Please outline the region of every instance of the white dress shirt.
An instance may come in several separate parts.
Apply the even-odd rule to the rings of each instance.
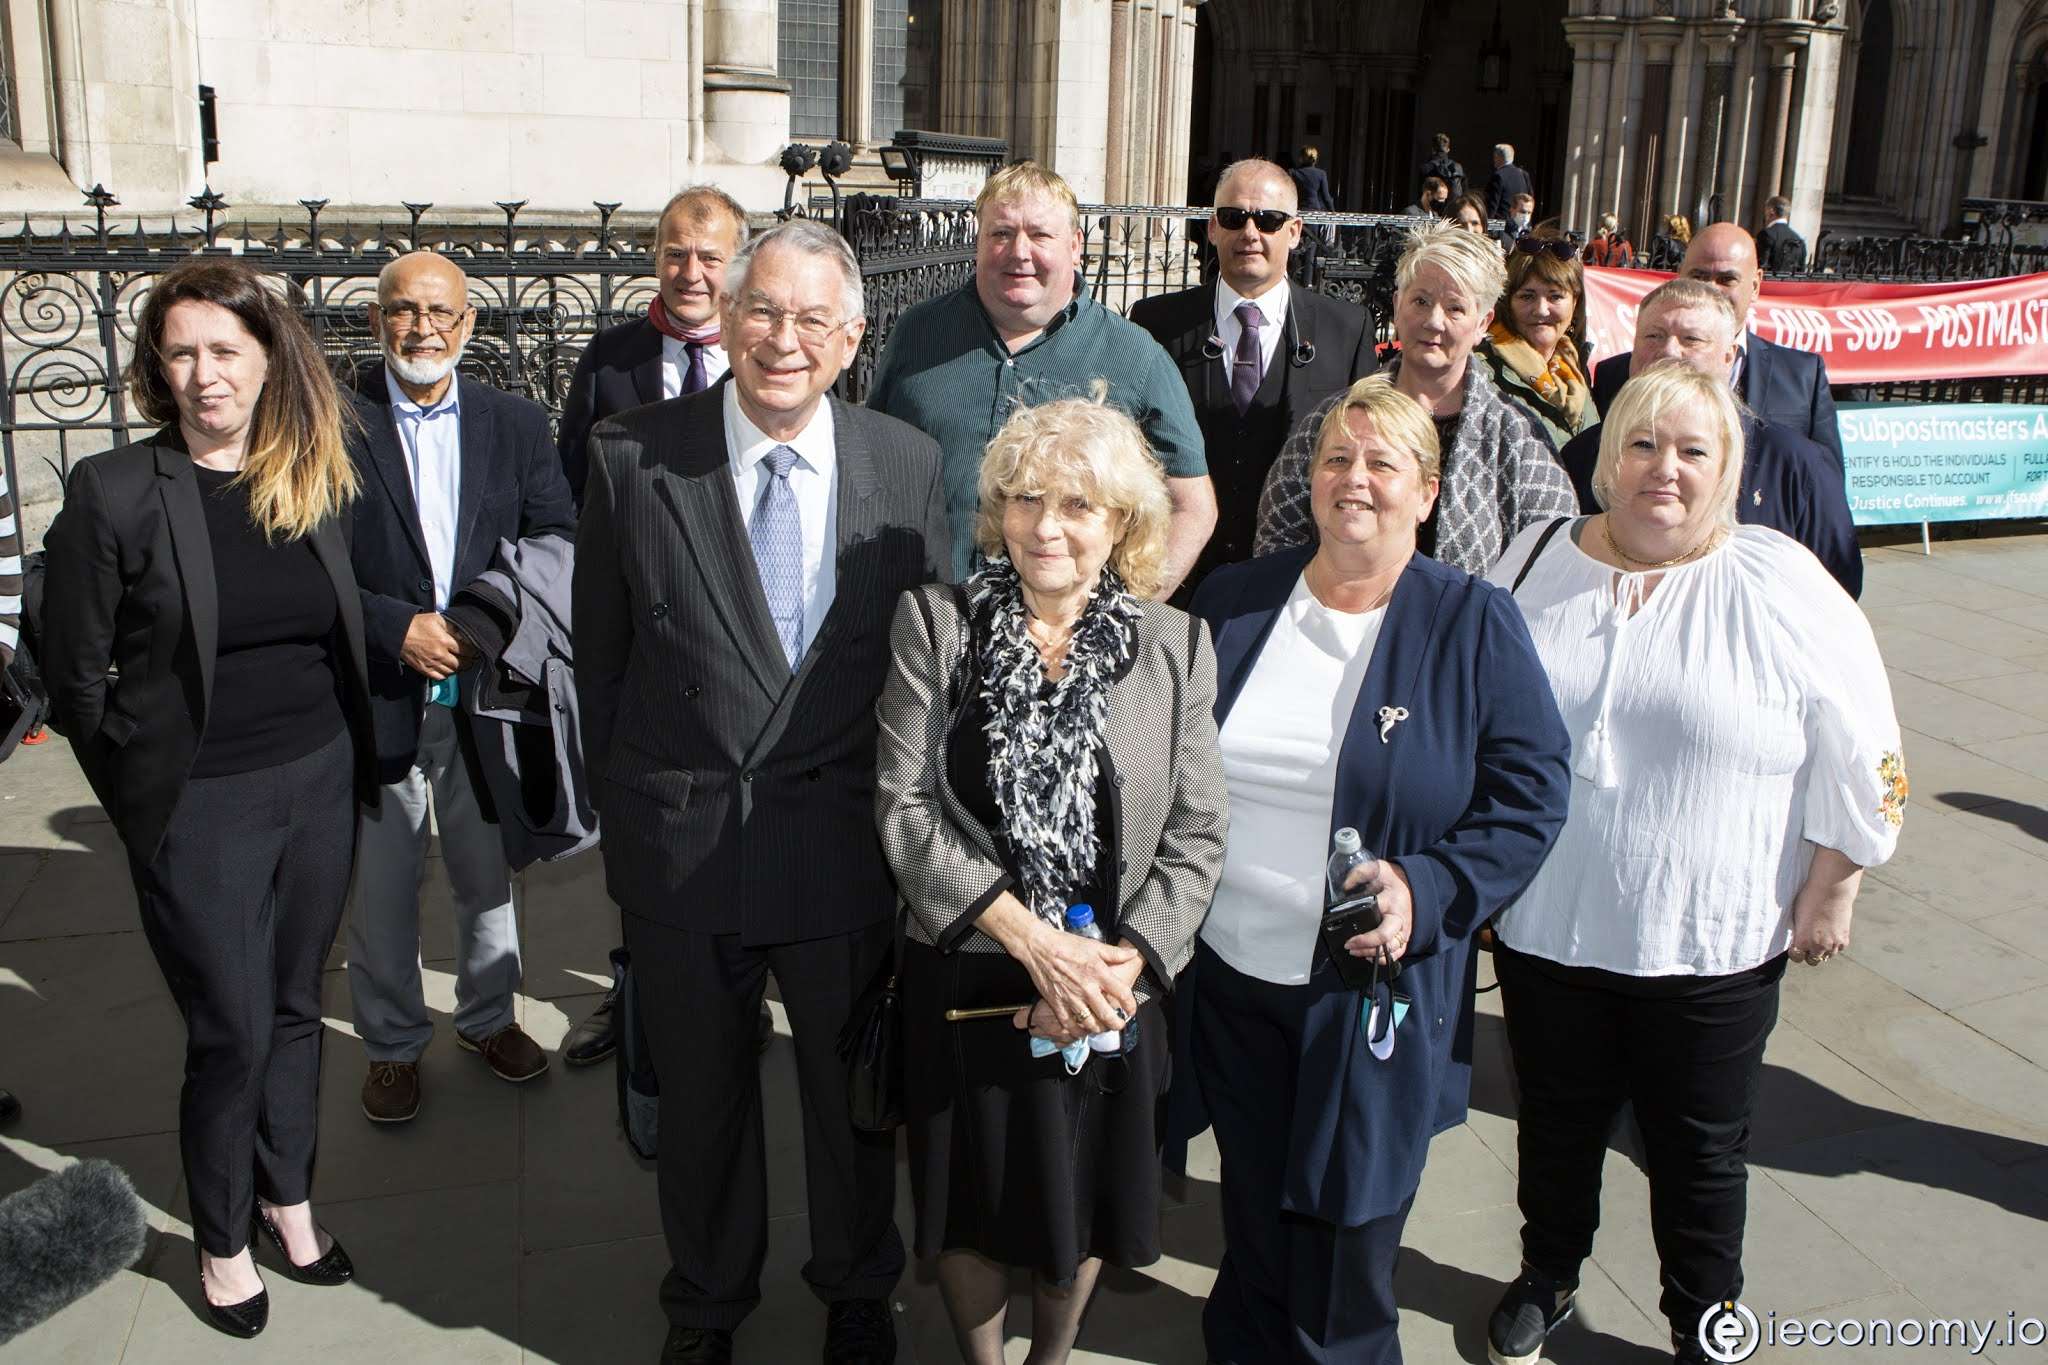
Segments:
[[[1218,737],[1229,802],[1230,830],[1224,868],[1200,937],[1232,968],[1261,980],[1284,985],[1309,981],[1324,902],[1332,809],[1340,751],[1385,617],[1385,607],[1358,614],[1332,610],[1318,601],[1302,579],[1280,612]]]
[[[689,358],[685,344],[663,333],[661,337],[661,376],[664,399],[671,399],[681,396],[683,382],[689,370]],[[726,355],[721,345],[708,343],[702,348],[706,389],[716,383],[727,371],[729,367]]]
[[[1636,976],[1720,976],[1755,968],[1790,946],[1793,901],[1806,879],[1817,845],[1837,849],[1861,867],[1885,862],[1896,846],[1905,797],[1900,735],[1885,670],[1867,619],[1808,550],[1773,529],[1744,525],[1713,553],[1669,570],[1645,597],[1646,574],[1624,574],[1587,555],[1566,533],[1555,537],[1515,593],[1572,742],[1573,774],[1567,823],[1531,884],[1498,921],[1497,934],[1508,947],[1556,962]],[[1519,536],[1488,577],[1512,585],[1543,529],[1539,523]]]
[[[385,376],[395,424],[406,459],[415,507],[429,558],[437,610],[446,611],[451,597],[460,504],[461,466],[459,375],[452,379],[442,401],[427,410],[408,398],[387,366]]]
[[[1262,355],[1260,369],[1261,382],[1270,369],[1283,336],[1290,300],[1290,282],[1283,279],[1252,302],[1264,317],[1260,333]],[[1219,276],[1216,282],[1216,336],[1222,347],[1221,365],[1226,387],[1233,376],[1234,360],[1242,326],[1235,313],[1239,305],[1247,301]]]
[[[836,556],[829,552],[836,538],[836,430],[829,397],[822,398],[808,425],[790,441],[778,442],[765,435],[747,418],[739,403],[736,386],[728,383],[724,392],[724,427],[728,454],[742,517],[749,530],[764,484],[772,477],[761,462],[780,444],[787,444],[799,457],[788,476],[800,519],[803,561],[804,647],[815,641],[836,594]]]

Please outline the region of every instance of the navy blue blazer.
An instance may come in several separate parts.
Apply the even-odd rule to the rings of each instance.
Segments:
[[[557,446],[561,467],[577,506],[581,505],[588,466],[588,437],[597,422],[631,409],[663,401],[661,335],[652,322],[644,316],[599,331],[584,349],[564,397]]]
[[[1844,462],[1836,408],[1829,386],[1824,360],[1819,355],[1773,343],[1752,332],[1747,339],[1740,396],[1752,411],[1807,437],[1831,452],[1839,471]],[[1631,373],[1631,355],[1625,351],[1597,365],[1593,381],[1593,396],[1597,410],[1604,415]]]
[[[435,608],[434,582],[405,456],[393,419],[382,364],[367,369],[353,398],[364,429],[359,458],[362,493],[353,505],[351,559],[361,598],[380,782],[391,783],[403,776],[417,755],[427,679],[401,664],[400,649],[413,617]],[[557,458],[545,411],[533,402],[459,374],[461,468],[453,588],[457,592],[489,568],[499,540],[551,534],[575,538],[575,510]]]
[[[1769,526],[1804,544],[1853,598],[1860,598],[1863,567],[1841,466],[1824,448],[1776,422],[1746,414],[1743,420],[1745,447],[1742,487],[1738,495],[1737,518],[1742,523]],[[1602,511],[1591,486],[1602,426],[1596,423],[1572,439],[1559,454],[1559,461],[1574,484],[1581,511],[1589,515]]]
[[[1507,591],[1417,554],[1398,581],[1341,746],[1330,827],[1358,827],[1366,845],[1402,868],[1413,892],[1415,922],[1398,985],[1413,1001],[1388,1063],[1373,1059],[1363,1037],[1360,993],[1345,989],[1333,966],[1321,960],[1305,990],[1311,991],[1281,1207],[1346,1227],[1391,1214],[1414,1194],[1433,1135],[1463,1122],[1469,1093],[1475,972],[1471,936],[1515,898],[1539,869],[1567,816],[1570,741],[1519,609]],[[1302,547],[1217,569],[1197,593],[1193,611],[1211,626],[1218,662],[1218,724],[1225,720],[1312,551]],[[1207,1118],[1190,1110],[1177,1086],[1176,1137],[1199,1132]],[[1378,714],[1385,705],[1409,712],[1382,740]],[[1180,1008],[1199,1009],[1199,985],[1184,973]],[[1175,1070],[1189,1075],[1192,1058],[1181,1057]]]

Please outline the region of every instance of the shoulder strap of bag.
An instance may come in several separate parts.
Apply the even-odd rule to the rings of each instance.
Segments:
[[[1510,589],[1511,595],[1518,591],[1554,536],[1572,518],[1557,518],[1548,524],[1540,535],[1531,553],[1518,572]]]

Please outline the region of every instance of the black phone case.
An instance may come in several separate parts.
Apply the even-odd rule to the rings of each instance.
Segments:
[[[1380,922],[1376,895],[1369,893],[1347,899],[1327,909],[1321,921],[1320,932],[1325,951],[1348,988],[1370,990],[1374,980],[1374,963],[1372,959],[1355,957],[1343,947],[1350,938],[1376,929]],[[1380,974],[1383,980],[1387,975],[1383,969]]]

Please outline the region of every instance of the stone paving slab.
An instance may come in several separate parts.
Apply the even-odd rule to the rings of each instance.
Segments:
[[[0,1363],[254,1361],[608,1362],[653,1359],[664,1329],[655,1294],[665,1264],[652,1176],[617,1134],[610,1068],[552,1071],[527,1087],[506,1087],[452,1044],[449,903],[437,859],[430,859],[422,915],[425,986],[440,1029],[423,1062],[426,1107],[412,1126],[375,1129],[357,1107],[364,1067],[338,947],[325,983],[326,1051],[316,1201],[361,1268],[358,1284],[316,1291],[271,1275],[273,1328],[254,1344],[233,1343],[199,1323],[175,1127],[183,1030],[137,925],[120,852],[61,740],[22,751],[0,771],[0,1082],[25,1096],[26,1119],[0,1138],[0,1196],[73,1158],[107,1155],[129,1170],[152,1213],[152,1243],[139,1266],[0,1351]],[[2048,1316],[2048,699],[2048,537],[2014,537],[1870,551],[1866,602],[1890,666],[1915,792],[1899,857],[1867,878],[1850,955],[1822,970],[1790,973],[1762,1082],[1753,1142],[1746,1301],[1759,1312],[1852,1318]],[[1518,1259],[1514,1095],[1496,993],[1479,997],[1472,1114],[1434,1145],[1397,1277],[1408,1361],[1484,1361],[1483,1319]],[[1213,1144],[1192,1153],[1193,1180],[1169,1182],[1159,1265],[1106,1274],[1074,1359],[1087,1365],[1200,1362],[1200,1309],[1220,1255]],[[1554,1338],[1548,1360],[1631,1365],[1667,1360],[1642,1176],[1620,1140],[1608,1163],[1599,1235],[1575,1319]],[[528,873],[521,906],[527,979],[521,1021],[551,1051],[603,990],[617,927],[594,857]],[[745,1365],[816,1360],[824,1316],[798,1273],[808,1251],[792,1047],[782,1035],[763,1059],[772,1223],[762,1302],[738,1338]],[[958,1359],[934,1282],[920,1268],[897,1291],[903,1362]],[[1016,1285],[1006,1359],[1028,1352],[1029,1287]],[[2048,1365],[2043,1349],[2010,1345],[1973,1358],[2009,1365]],[[1835,1352],[1843,1361],[1970,1359],[1879,1348]],[[1816,1351],[1776,1346],[1754,1361],[1813,1360]],[[899,1225],[911,1228],[908,1183],[898,1180]]]

